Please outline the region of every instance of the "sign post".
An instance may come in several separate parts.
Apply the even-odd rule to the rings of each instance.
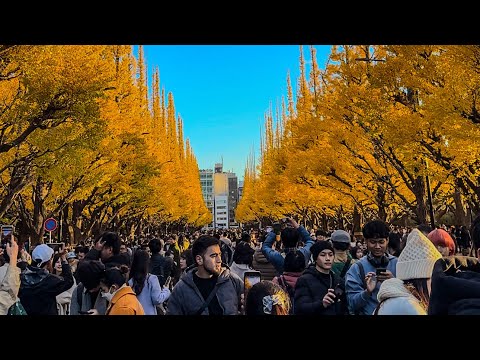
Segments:
[[[58,223],[56,219],[52,218],[49,218],[45,220],[44,225],[44,229],[49,232],[49,243],[53,242],[52,241],[51,235],[53,231],[54,231],[57,229]]]

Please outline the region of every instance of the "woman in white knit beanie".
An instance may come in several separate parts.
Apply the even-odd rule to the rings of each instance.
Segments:
[[[396,267],[396,278],[385,280],[381,285],[377,296],[379,303],[373,314],[381,315],[426,315],[428,307],[431,279],[433,267],[435,262],[443,256],[441,254],[427,237],[416,228],[409,234],[406,245],[399,257]]]

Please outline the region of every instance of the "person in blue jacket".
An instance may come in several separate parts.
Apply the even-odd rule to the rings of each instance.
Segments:
[[[362,230],[367,247],[367,255],[363,257],[353,264],[347,272],[345,286],[349,310],[351,314],[368,315],[372,315],[378,303],[377,296],[381,283],[385,280],[395,277],[396,271],[397,257],[387,253],[389,230],[387,224],[380,220],[374,220],[365,224]]]
[[[300,225],[293,219],[289,218],[285,218],[285,224],[287,225],[281,232],[281,240],[283,247],[283,252],[272,249],[274,243],[276,238],[276,235],[274,231],[269,232],[262,246],[261,250],[266,259],[274,266],[279,276],[284,272],[284,260],[285,254],[292,250],[294,251],[298,250],[303,253],[307,265],[311,256],[310,249],[315,242],[315,241],[304,227]],[[297,250],[297,245],[300,240],[305,245]]]

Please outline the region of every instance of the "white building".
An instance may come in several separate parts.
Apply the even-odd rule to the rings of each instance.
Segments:
[[[214,227],[218,229],[228,229],[229,222],[228,199],[228,195],[215,195],[214,200],[215,198],[214,204],[215,208],[214,221]]]

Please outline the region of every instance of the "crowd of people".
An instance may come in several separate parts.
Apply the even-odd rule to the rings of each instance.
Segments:
[[[269,227],[263,232],[213,231],[160,235],[147,235],[133,241],[124,241],[116,232],[106,232],[93,241],[71,247],[63,245],[39,244],[30,252],[18,245],[15,236],[2,240],[0,251],[0,314],[55,315],[348,315],[407,315],[472,314],[480,313],[480,250],[480,218],[475,219],[470,230],[460,227],[434,229],[424,224],[414,228],[393,227],[380,220],[367,222],[360,233],[353,234],[341,229],[328,232],[323,230],[311,231],[290,218],[285,218],[280,228]],[[253,272],[261,280],[251,285],[244,279]]]

